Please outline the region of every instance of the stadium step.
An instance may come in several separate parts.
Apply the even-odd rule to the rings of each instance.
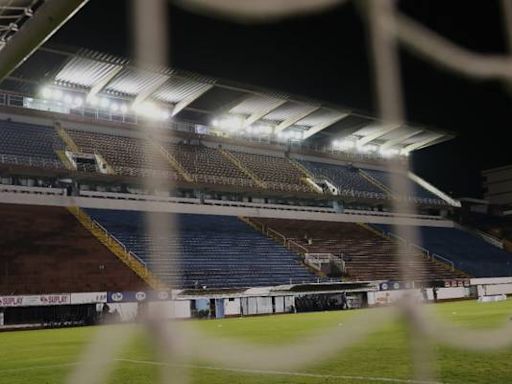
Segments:
[[[193,178],[178,161],[169,151],[160,144],[150,139],[150,142],[166,159],[182,178],[188,182],[194,182]]]
[[[290,163],[302,173],[303,173],[304,177],[305,178],[301,179],[313,192],[319,193],[323,193],[323,189],[315,183],[315,176],[306,168],[296,160],[290,157],[287,157]]]
[[[62,140],[65,144],[67,149],[73,152],[78,153],[80,152],[80,149],[71,137],[62,126],[58,123],[55,124],[55,129],[58,135]]]
[[[239,168],[242,172],[248,176],[260,187],[266,189],[267,187],[266,183],[261,180],[252,172],[249,169],[243,165],[241,161],[234,155],[230,152],[222,148],[219,148],[219,152],[231,162]]]
[[[67,157],[64,151],[60,150],[56,150],[55,152],[60,161],[63,163],[66,168],[66,169],[74,171],[76,169]]]
[[[360,169],[358,169],[359,174],[367,180],[381,189],[385,192],[392,196],[394,196],[394,194],[388,187],[378,180],[367,173]]]
[[[165,284],[160,281],[134,254],[130,252],[105,229],[89,217],[90,216],[79,207],[75,206],[76,207],[67,207],[68,211],[92,234],[106,247],[120,260],[133,271],[150,286],[155,289],[162,289],[166,288]]]

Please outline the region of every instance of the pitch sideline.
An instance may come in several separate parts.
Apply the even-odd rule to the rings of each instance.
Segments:
[[[405,384],[448,384],[438,381],[427,381],[408,379],[389,378],[383,377],[360,376],[338,375],[319,374],[303,372],[294,372],[269,370],[247,369],[240,368],[220,367],[186,364],[177,364],[172,366],[178,367],[199,369],[217,371],[224,371],[240,373],[274,375],[317,378],[328,379],[339,379],[359,381],[363,381]],[[164,366],[169,364],[162,362],[143,360],[127,359],[119,358],[114,361],[140,364]]]

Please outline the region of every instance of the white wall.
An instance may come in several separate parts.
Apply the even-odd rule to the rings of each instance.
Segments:
[[[257,313],[260,314],[268,314],[273,313],[272,301],[272,297],[258,297],[257,299],[256,297],[257,307]]]
[[[188,204],[165,202],[138,201],[67,196],[56,196],[0,192],[0,199],[3,203],[40,205],[49,206],[79,206],[83,208],[93,208],[176,213],[202,214],[232,216],[258,217],[315,220],[337,222],[354,222],[374,224],[390,224],[420,226],[453,227],[453,222],[448,220],[434,220],[418,218],[378,216],[363,214],[353,214],[310,212],[261,208],[253,208],[195,204]]]
[[[512,284],[497,284],[493,285],[488,285],[484,287],[484,294],[486,295],[507,294],[512,294]]]
[[[285,298],[282,296],[277,296],[274,298],[275,302],[275,313],[281,313],[285,312]]]
[[[138,303],[108,303],[108,304],[110,308],[113,312],[116,308],[119,313],[121,317],[121,321],[131,321],[135,320],[137,313]]]
[[[240,307],[241,303],[240,302],[240,298],[233,298],[231,302],[230,300],[232,299],[225,299],[224,303],[225,309],[224,307],[224,312],[225,316],[237,316],[241,314],[240,311]]]

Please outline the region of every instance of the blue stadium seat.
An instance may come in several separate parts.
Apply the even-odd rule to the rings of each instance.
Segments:
[[[331,164],[300,160],[301,164],[303,165],[318,178],[325,178],[336,186],[342,195],[346,195],[358,197],[382,198],[386,198],[386,193],[376,185],[372,183],[365,178],[358,172],[357,168],[340,165]]]
[[[512,254],[494,246],[482,239],[475,236],[470,233],[460,229],[454,228],[424,227],[418,227],[420,233],[421,243],[420,245],[432,252],[449,259],[455,263],[455,267],[476,277],[487,277],[512,276]],[[375,226],[387,232],[394,232],[394,228],[387,225],[377,225]]]
[[[16,122],[5,120],[0,120],[0,163],[58,168],[63,168],[63,165],[56,155],[55,150],[64,150],[64,144],[60,139],[55,131],[52,127]]]
[[[405,179],[411,183],[412,189],[410,196],[415,202],[420,202],[432,204],[438,204],[442,205],[446,203],[438,197],[415,182],[409,179],[407,175],[396,174],[397,177]],[[362,168],[362,172],[363,171],[381,183],[389,189],[395,192],[395,188],[393,188],[391,180],[391,173],[379,170],[368,169]]]
[[[164,239],[153,239],[145,232],[143,212],[88,209],[87,212],[130,250],[138,256],[167,283],[184,288],[203,287],[216,288],[265,286],[294,283],[313,282],[318,278],[303,265],[295,254],[266,237],[235,217],[204,215],[180,214],[174,215],[178,231],[177,235],[173,233]],[[171,220],[172,214],[158,213],[165,220]],[[173,249],[169,254],[164,249]]]

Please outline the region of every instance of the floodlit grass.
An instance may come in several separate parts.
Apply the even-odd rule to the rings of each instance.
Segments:
[[[302,367],[296,371],[307,375],[291,375],[271,373],[252,373],[219,369],[206,362],[190,362],[193,367],[189,369],[191,382],[208,384],[225,383],[305,383],[309,384],[326,383],[396,383],[412,377],[412,365],[406,327],[400,322],[382,324],[381,328],[369,335],[365,341],[339,353],[326,361],[315,362],[313,355],[311,365]],[[86,344],[101,327],[78,328],[0,333],[0,384],[50,383],[64,383],[68,374],[79,362],[80,354]],[[272,345],[289,343],[303,336],[320,330],[324,327],[336,325],[343,329],[343,323],[356,312],[329,312],[206,321],[189,321],[187,326],[212,334],[257,344]],[[512,383],[512,348],[497,352],[478,353],[458,350],[436,344],[434,351],[439,383]],[[512,315],[512,302],[489,303],[457,302],[434,306],[445,318],[463,327],[476,328],[487,328],[498,327],[509,321]],[[145,332],[139,331],[119,358],[139,361],[140,362],[117,361],[108,383],[124,384],[157,382],[159,367],[143,362],[156,360]],[[379,311],[369,310],[369,315],[377,315]]]

